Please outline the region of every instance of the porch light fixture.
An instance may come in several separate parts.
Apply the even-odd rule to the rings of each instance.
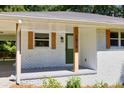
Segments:
[[[22,22],[22,20],[18,20],[18,23],[21,24]]]
[[[64,37],[61,36],[60,38],[62,43],[64,42]]]

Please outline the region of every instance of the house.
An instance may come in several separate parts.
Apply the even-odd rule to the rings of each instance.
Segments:
[[[91,69],[97,72],[95,74],[99,74],[100,80],[110,81],[110,79],[115,81],[116,82],[123,79],[124,64],[124,19],[122,18],[112,17],[95,14],[84,13],[72,12],[5,12],[1,13],[0,14],[0,40],[9,40],[16,41],[16,81],[19,85],[20,81],[20,77],[22,68],[23,69],[33,68],[52,67],[69,66],[73,66],[73,73],[77,73],[80,70],[79,67],[80,66]],[[109,77],[111,76],[112,78]]]

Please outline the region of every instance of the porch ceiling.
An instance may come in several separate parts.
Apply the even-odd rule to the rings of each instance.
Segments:
[[[6,36],[11,35],[16,35],[16,32],[14,31],[6,31],[0,30],[0,36],[8,35]]]
[[[16,24],[7,22],[0,22],[0,35],[3,34],[15,34],[16,30]]]

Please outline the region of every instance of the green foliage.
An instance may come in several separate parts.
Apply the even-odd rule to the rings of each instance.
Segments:
[[[124,86],[122,84],[118,83],[112,85],[108,85],[107,83],[102,82],[98,82],[91,87],[96,88],[124,88]]]
[[[0,44],[0,51],[6,52],[15,53],[16,49],[15,42],[9,41],[1,41]]]
[[[111,5],[97,5],[93,7],[93,9],[92,13],[106,15],[113,16],[114,13],[114,16],[119,16],[117,17],[122,16],[122,11],[121,10],[123,9],[117,6]]]
[[[12,5],[10,6],[6,6],[4,9],[5,12],[17,12],[24,11],[22,12],[26,11],[23,5]]]
[[[95,88],[108,88],[108,84],[103,82],[102,80],[102,82],[98,82],[92,86]]]
[[[118,83],[111,85],[107,85],[109,84],[102,82],[104,81],[98,82],[95,84],[91,86],[81,86],[81,79],[78,77],[72,76],[74,77],[69,78],[69,81],[68,79],[67,83],[65,87],[68,88],[82,88],[80,87],[85,88],[124,88],[124,85],[123,85],[119,83]],[[44,88],[63,88],[63,87],[57,80],[50,77],[49,78],[44,80],[42,86]]]
[[[80,88],[81,86],[81,81],[79,77],[74,77],[74,76],[70,78],[67,82],[66,88]]]
[[[48,79],[43,81],[43,87],[48,88],[62,88],[62,85],[55,79],[49,77]]]

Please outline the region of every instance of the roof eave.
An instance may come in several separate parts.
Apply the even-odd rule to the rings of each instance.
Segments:
[[[78,24],[89,25],[100,26],[113,27],[117,26],[123,28],[124,28],[124,24],[122,23],[123,24],[118,23],[114,23],[104,22],[91,21],[85,20],[81,20],[69,19],[55,18],[40,17],[36,17],[22,16],[18,16],[8,15],[0,14],[0,21],[4,21],[16,23],[19,21],[17,20],[22,20],[22,24],[24,22],[33,22],[31,23],[36,22],[56,22],[63,23]]]

